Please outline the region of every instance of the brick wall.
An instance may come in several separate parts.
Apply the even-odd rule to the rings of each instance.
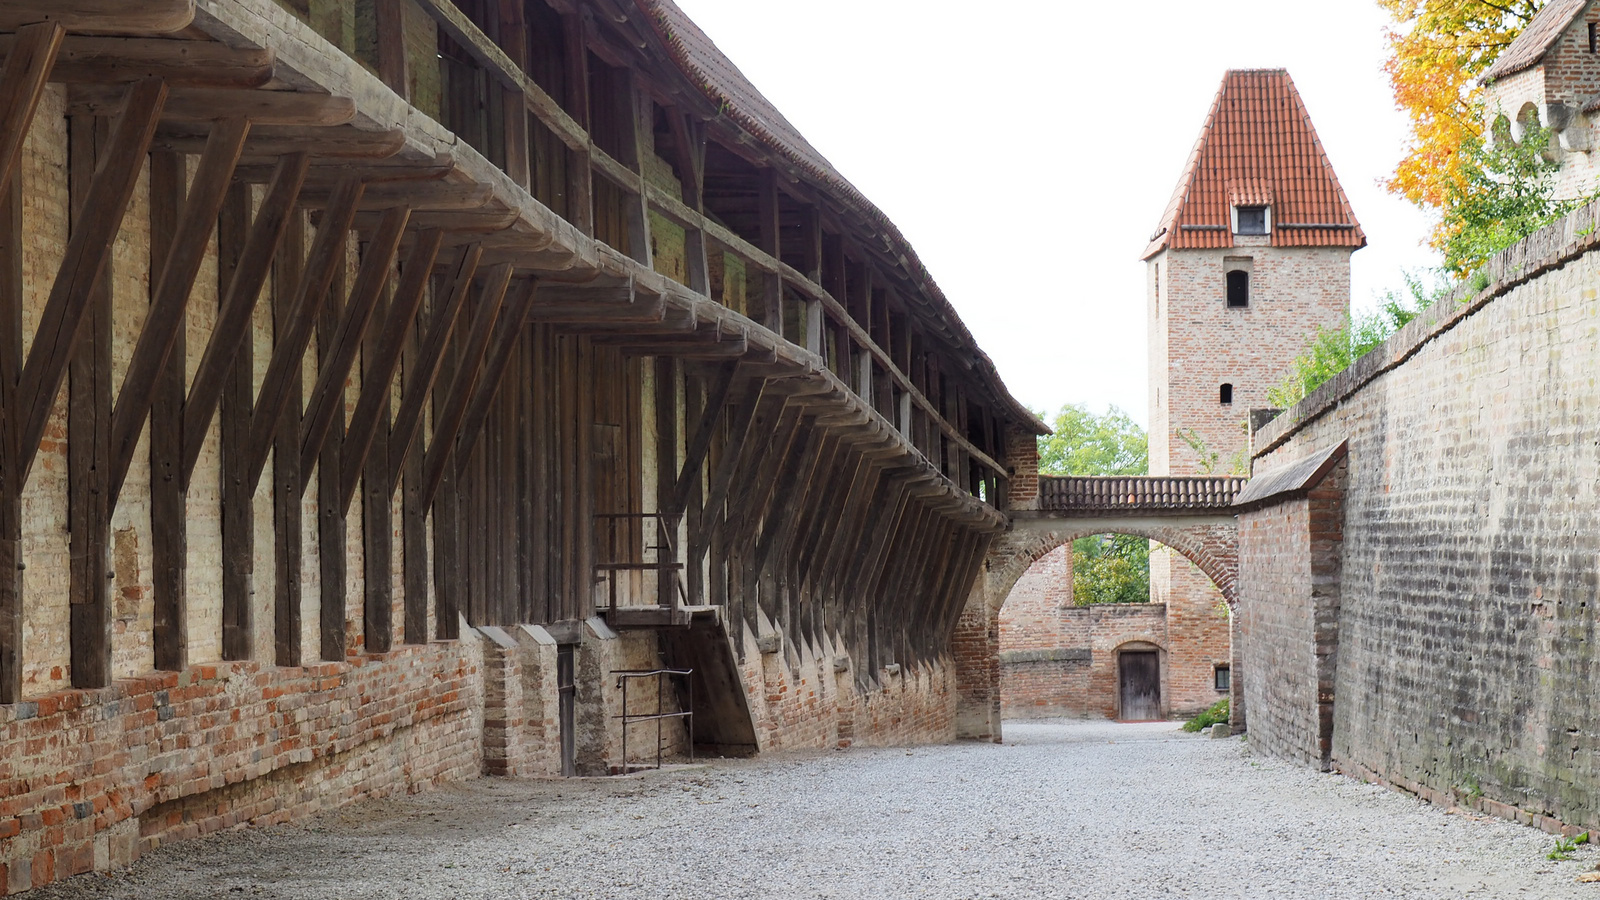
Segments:
[[[1256,713],[1250,729],[1252,746],[1262,752],[1325,769],[1330,768],[1338,641],[1339,571],[1342,519],[1342,469],[1327,476],[1310,494],[1240,516],[1240,560],[1251,577],[1240,587],[1238,653],[1250,661],[1246,675],[1258,674],[1244,682],[1245,706]]]
[[[1600,313],[1600,244],[1591,233],[1596,211],[1588,207],[1504,254],[1490,265],[1491,287],[1465,302],[1440,302],[1390,341],[1258,433],[1258,469],[1277,467],[1348,438],[1331,756],[1338,770],[1402,787],[1441,802],[1460,803],[1548,827],[1600,825],[1600,703],[1592,689],[1597,604],[1593,560],[1600,557],[1600,442],[1596,442],[1600,357],[1595,324]],[[1243,676],[1252,685],[1275,665],[1279,648],[1251,635]],[[1251,733],[1272,729],[1272,711],[1250,703]],[[1248,596],[1253,580],[1271,574],[1257,563],[1245,563],[1240,576]]]

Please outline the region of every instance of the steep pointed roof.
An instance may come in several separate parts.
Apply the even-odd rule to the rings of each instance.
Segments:
[[[1271,245],[1278,247],[1332,246],[1361,248],[1367,241],[1323,149],[1303,103],[1286,69],[1228,70],[1169,204],[1142,257],[1147,258],[1164,249],[1232,247],[1231,207],[1235,205],[1268,205],[1272,207]]]
[[[1513,41],[1496,59],[1480,80],[1486,84],[1530,68],[1540,63],[1572,23],[1587,7],[1591,0],[1550,0],[1535,15]]]

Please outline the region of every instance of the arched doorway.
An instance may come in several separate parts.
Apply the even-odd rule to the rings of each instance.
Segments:
[[[1226,683],[1216,672],[1230,668],[1230,608],[1235,569],[1233,520],[1171,523],[1124,517],[1114,521],[1091,520],[1017,521],[1017,527],[995,542],[952,639],[958,686],[957,727],[962,737],[999,741],[1002,717],[1065,715],[1122,718],[1118,648],[1142,642],[1155,650],[1161,717],[1193,714],[1226,695]],[[1073,539],[1110,532],[1154,540],[1152,559],[1165,550],[1184,578],[1193,577],[1209,587],[1212,593],[1171,603],[1102,604],[1083,612],[1071,602],[1068,588],[1029,588],[1024,579],[1038,563],[1041,572],[1055,571],[1061,577],[1061,557],[1070,554]],[[1030,621],[1041,634],[1070,637],[1052,644],[1008,640],[1026,630]],[[1032,613],[1019,608],[1001,618],[1019,586],[1037,607]],[[1043,692],[1007,702],[1007,690],[1030,679]]]

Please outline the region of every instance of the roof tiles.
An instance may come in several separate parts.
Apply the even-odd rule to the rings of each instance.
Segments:
[[[1539,10],[1528,24],[1485,72],[1481,80],[1486,83],[1509,76],[1537,65],[1556,43],[1572,22],[1588,6],[1589,0],[1551,0]]]
[[[1279,247],[1363,247],[1366,239],[1322,147],[1304,105],[1286,69],[1229,70],[1227,72],[1174,193],[1142,257],[1147,258],[1164,249],[1225,248],[1233,246],[1231,207],[1235,205],[1272,205],[1271,245]]]

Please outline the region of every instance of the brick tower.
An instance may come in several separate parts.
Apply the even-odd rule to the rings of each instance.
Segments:
[[[1228,474],[1245,466],[1248,410],[1267,406],[1266,393],[1289,372],[1291,362],[1319,327],[1337,327],[1350,309],[1350,256],[1366,242],[1287,70],[1232,70],[1226,74],[1173,195],[1145,251],[1150,378],[1149,469],[1153,475]],[[1151,552],[1152,599],[1168,603],[1167,703],[1174,712],[1203,708],[1226,694],[1216,689],[1216,668],[1229,664],[1228,624],[1219,593],[1195,567],[1158,545]]]

